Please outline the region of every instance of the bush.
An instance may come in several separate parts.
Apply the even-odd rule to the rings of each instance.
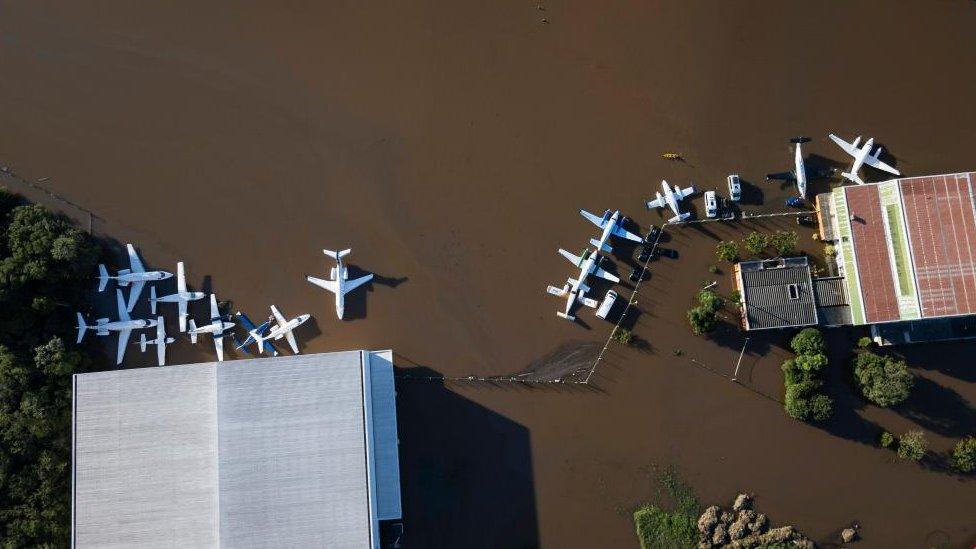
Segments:
[[[714,265],[710,265],[708,268],[708,271],[712,274],[717,274],[720,272],[719,271],[718,267]]]
[[[737,290],[732,290],[728,297],[729,301],[735,305],[740,305],[742,301],[741,293]]]
[[[633,335],[631,331],[624,328],[617,328],[614,333],[614,339],[618,342],[625,345],[629,345],[633,340]]]
[[[791,347],[794,352],[799,355],[808,354],[824,354],[826,350],[824,339],[819,330],[811,327],[802,330],[791,340]]]
[[[762,254],[769,245],[769,238],[767,235],[757,232],[751,232],[744,240],[744,246],[748,252],[754,255]]]
[[[854,360],[854,370],[855,376],[862,393],[869,401],[882,407],[886,407],[901,403],[907,399],[909,395],[915,379],[908,370],[905,362],[892,359],[891,357],[883,357],[870,352],[860,352]]]
[[[824,244],[824,255],[826,259],[833,259],[836,255],[836,247],[832,244]]]
[[[768,239],[769,243],[777,252],[781,256],[788,255],[794,250],[798,240],[798,236],[796,232],[792,231],[778,231]]]
[[[970,436],[960,440],[955,446],[952,453],[951,460],[952,466],[957,470],[964,473],[968,473],[976,470],[976,437]]]
[[[805,421],[810,418],[812,411],[811,398],[816,392],[818,386],[814,381],[805,380],[794,384],[787,386],[784,402],[784,408],[789,416],[798,420]]]
[[[817,421],[825,421],[831,417],[832,415],[833,400],[825,394],[821,393],[817,393],[810,399],[809,403],[812,418]]]
[[[872,345],[873,341],[870,337],[865,336],[858,339],[857,346],[862,349],[867,349]]]
[[[794,359],[788,359],[782,364],[781,369],[784,374],[784,384],[788,387],[805,380],[806,378],[805,374],[797,368]]]
[[[895,442],[895,437],[890,433],[885,431],[881,434],[879,442],[883,448],[888,448],[892,446]]]
[[[699,515],[699,505],[694,493],[677,479],[672,471],[667,471],[660,479],[674,505],[674,509],[670,511],[652,504],[644,504],[635,511],[634,518],[637,533],[642,549],[664,549],[681,548],[696,549],[698,540],[697,520]]]
[[[734,262],[738,259],[738,244],[734,241],[720,241],[716,247],[716,255],[721,261]]]
[[[796,367],[812,376],[818,373],[826,366],[828,361],[826,355],[820,353],[815,354],[800,354],[795,360]]]
[[[906,432],[899,440],[897,452],[899,458],[908,460],[917,461],[921,460],[924,456],[927,450],[927,441],[922,431],[916,430]]]
[[[692,330],[695,335],[701,335],[713,331],[717,324],[716,314],[715,311],[703,306],[699,306],[691,309],[687,314]]]
[[[721,309],[723,302],[722,298],[716,293],[710,290],[701,290],[698,295],[698,301],[701,306],[713,312],[716,312]]]

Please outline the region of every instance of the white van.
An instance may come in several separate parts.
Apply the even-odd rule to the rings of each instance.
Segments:
[[[727,178],[730,200],[734,202],[738,202],[741,198],[741,184],[740,179],[738,174],[730,174]]]
[[[706,211],[706,216],[709,218],[715,218],[717,215],[717,200],[715,191],[707,191],[704,195]]]
[[[616,292],[612,290],[609,290],[606,295],[595,314],[599,318],[606,319],[618,296]]]

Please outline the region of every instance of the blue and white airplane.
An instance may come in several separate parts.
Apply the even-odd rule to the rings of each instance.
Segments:
[[[272,318],[257,326],[251,321],[247,315],[241,312],[237,312],[237,316],[241,324],[248,332],[248,337],[242,342],[235,340],[237,350],[241,350],[247,353],[246,347],[252,343],[257,345],[259,352],[272,354],[273,356],[277,356],[278,352],[268,340],[266,332],[269,331],[274,320]]]
[[[599,240],[591,238],[590,243],[598,249],[606,253],[612,252],[612,248],[608,243],[611,235],[636,242],[642,242],[642,238],[628,231],[621,226],[620,221],[620,214],[619,210],[613,212],[606,210],[601,218],[583,209],[581,209],[580,214],[603,231]]]

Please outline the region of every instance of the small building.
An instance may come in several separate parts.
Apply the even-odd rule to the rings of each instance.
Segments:
[[[71,547],[127,548],[150,547],[285,547],[380,548],[390,546],[402,528],[395,394],[391,352],[351,351],[78,374],[74,376]]]
[[[734,282],[742,300],[742,325],[747,331],[801,327],[819,325],[829,326],[849,324],[849,312],[840,282],[837,277],[818,279],[812,277],[808,259],[804,257],[795,257],[743,262],[734,265]]]
[[[882,344],[966,338],[976,336],[976,203],[974,199],[976,172],[902,178],[871,184],[842,186],[816,197],[822,237],[835,245],[837,271],[842,276],[851,311],[851,325],[870,325],[875,339]]]

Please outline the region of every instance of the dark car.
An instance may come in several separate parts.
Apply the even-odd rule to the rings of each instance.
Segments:
[[[805,226],[813,226],[814,222],[812,217],[808,215],[802,215],[797,217],[797,224]]]
[[[640,254],[638,255],[637,262],[642,264],[648,262],[652,254],[652,249],[649,245],[641,248]]]
[[[678,259],[678,251],[668,248],[661,247],[657,247],[654,253],[654,255],[667,257],[673,259]]]
[[[791,207],[800,208],[804,206],[804,202],[802,198],[798,197],[790,197],[785,201],[786,205]]]
[[[647,270],[642,266],[638,266],[631,269],[629,280],[635,283],[641,282],[644,278],[644,274]]]
[[[646,238],[645,236],[644,242],[648,244],[653,243],[657,239],[660,229],[654,225],[651,225],[648,232]]]

